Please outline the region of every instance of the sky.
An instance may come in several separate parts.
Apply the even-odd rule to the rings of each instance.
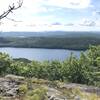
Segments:
[[[0,31],[60,31],[58,30],[63,31],[100,31],[100,0],[23,0],[23,4],[21,8],[18,9],[12,13],[8,14],[10,15],[0,21]],[[18,0],[0,0],[0,15],[9,8],[7,7],[13,3],[15,3],[15,6],[17,6],[17,4]],[[11,19],[14,19],[14,21],[9,20]]]

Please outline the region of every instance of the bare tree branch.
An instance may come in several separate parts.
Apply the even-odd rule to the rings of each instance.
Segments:
[[[5,17],[7,19],[11,21],[17,22],[21,22],[23,21],[16,20],[11,18]]]
[[[10,14],[8,13],[13,13],[13,11],[21,7],[23,3],[23,0],[20,0],[17,2],[18,4],[16,7],[14,3],[11,5],[9,5],[8,10],[4,12],[2,12],[4,13],[0,15],[0,20],[8,16]]]

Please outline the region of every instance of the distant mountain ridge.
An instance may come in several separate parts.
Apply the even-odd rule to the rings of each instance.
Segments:
[[[56,31],[49,32],[51,31],[47,32],[1,32],[0,35],[0,47],[15,47],[32,48],[46,48],[59,49],[63,49],[80,50],[86,50],[89,46],[90,45],[100,45],[100,33],[98,32],[72,32]]]
[[[61,37],[59,38],[63,37],[61,38],[66,37],[98,37],[96,38],[100,37],[100,32],[90,32],[92,31],[88,32],[78,32],[74,31],[76,32],[66,31],[45,31],[43,32],[0,32],[0,37]]]

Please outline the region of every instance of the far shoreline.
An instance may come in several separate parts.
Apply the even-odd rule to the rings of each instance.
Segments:
[[[73,48],[75,49],[69,48],[60,48],[48,47],[29,47],[25,46],[27,47],[21,46],[23,47],[17,46],[0,46],[0,48],[18,48],[31,49],[36,49],[34,48],[39,49],[58,49],[65,50],[78,51],[85,51],[89,48],[85,49],[81,49]]]

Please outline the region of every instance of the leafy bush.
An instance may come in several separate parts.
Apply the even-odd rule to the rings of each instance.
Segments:
[[[28,93],[26,98],[28,98],[25,100],[49,100],[45,98],[47,98],[47,94],[45,93],[47,93],[47,89],[44,87],[39,87],[33,90]]]
[[[19,93],[21,94],[25,94],[28,90],[28,89],[27,85],[23,84],[19,86]]]

